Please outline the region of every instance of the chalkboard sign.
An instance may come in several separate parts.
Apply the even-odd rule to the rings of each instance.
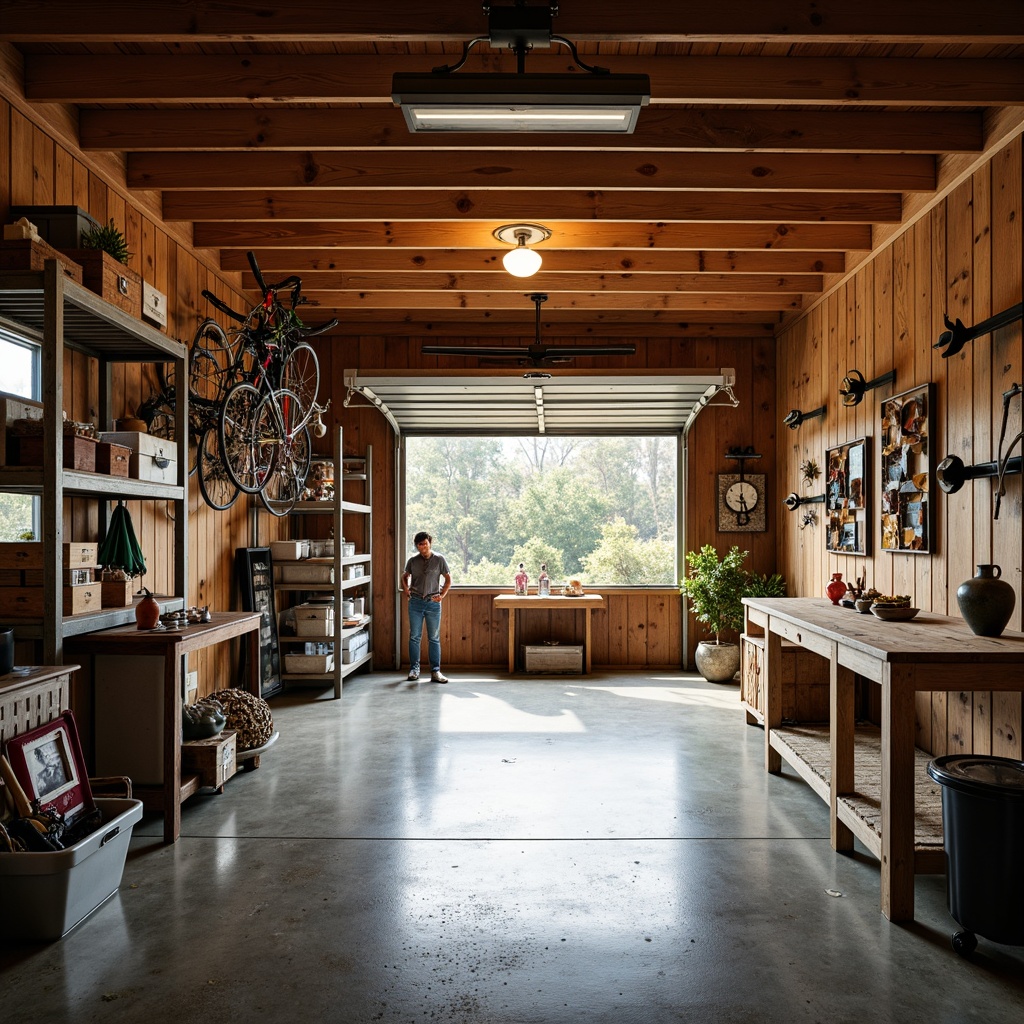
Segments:
[[[238,577],[243,611],[259,611],[262,617],[260,632],[260,694],[264,699],[283,690],[280,669],[280,653],[273,579],[273,569],[270,548],[236,548],[236,569]]]

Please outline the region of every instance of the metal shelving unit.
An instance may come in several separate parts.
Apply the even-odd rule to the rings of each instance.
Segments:
[[[81,497],[99,501],[100,536],[106,531],[110,502],[118,499],[175,501],[173,583],[175,596],[159,598],[166,610],[183,606],[187,597],[187,451],[179,441],[176,485],[118,478],[103,474],[63,470],[64,354],[71,349],[96,358],[99,365],[99,423],[106,426],[112,419],[112,364],[134,362],[172,362],[176,380],[187,380],[187,347],[133,317],[66,277],[59,261],[46,261],[44,271],[7,272],[0,274],[0,320],[22,336],[41,343],[42,354],[44,455],[42,467],[0,467],[0,490],[37,495],[42,498],[43,586],[46,613],[39,619],[12,619],[18,636],[42,641],[42,664],[62,665],[64,638],[135,621],[134,607],[109,608],[73,616],[62,616],[64,498]],[[187,438],[187,394],[181,394],[175,410],[176,437]]]
[[[309,515],[332,516],[335,536],[334,583],[275,583],[275,593],[333,594],[335,611],[334,654],[334,668],[330,673],[316,674],[282,672],[282,681],[297,683],[333,682],[335,699],[341,697],[343,679],[365,666],[372,670],[373,650],[372,625],[373,592],[372,563],[372,448],[368,446],[365,456],[346,458],[343,454],[343,432],[340,426],[336,430],[334,450],[335,468],[335,499],[331,501],[299,501],[291,511],[290,515],[301,517]],[[364,518],[365,551],[346,557],[340,554],[346,520],[359,516]],[[371,635],[367,653],[348,664],[342,664],[342,641],[364,629]],[[366,613],[357,624],[345,626],[341,611],[343,601],[347,595],[360,589],[364,591]],[[363,484],[363,502],[352,502],[342,498],[345,482]],[[315,638],[278,635],[283,655],[290,646],[300,645]],[[353,579],[345,579],[346,568],[354,565],[364,565],[364,575]],[[345,473],[344,466],[361,463],[361,472]],[[287,563],[275,559],[275,567]]]

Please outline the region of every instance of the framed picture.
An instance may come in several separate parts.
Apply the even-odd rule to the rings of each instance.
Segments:
[[[826,547],[829,552],[844,554],[866,555],[869,540],[866,466],[868,462],[868,438],[864,437],[826,450],[825,504],[826,508]]]
[[[236,550],[236,565],[243,611],[255,611],[261,613],[260,638],[260,694],[264,699],[283,690],[281,675],[279,638],[273,580],[273,567],[270,548],[240,548]]]
[[[53,809],[62,814],[67,824],[73,824],[83,813],[92,812],[94,805],[74,719],[71,711],[66,711],[57,719],[27,731],[7,741],[6,752],[14,774],[31,802],[38,801],[42,810]]]
[[[880,456],[881,476],[881,547],[883,551],[919,554],[931,553],[933,546],[933,526],[929,495],[934,470],[930,439],[930,421],[934,398],[934,386],[929,383],[884,400],[881,404]]]

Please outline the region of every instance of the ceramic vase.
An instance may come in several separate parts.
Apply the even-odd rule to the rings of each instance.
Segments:
[[[833,573],[830,582],[826,585],[825,592],[833,605],[838,605],[840,601],[846,593],[848,587],[842,580],[842,573]]]
[[[148,589],[144,588],[145,595],[136,607],[135,611],[138,629],[145,630],[154,628],[159,620],[160,614],[160,605]]]
[[[711,640],[698,643],[695,652],[695,664],[700,673],[708,682],[731,682],[740,668],[740,650],[738,645],[726,642],[716,643]]]
[[[957,591],[957,601],[961,614],[971,630],[978,636],[998,637],[1007,625],[1015,607],[1016,595],[1011,585],[1001,579],[1001,569],[999,565],[979,564],[975,576],[961,584]]]

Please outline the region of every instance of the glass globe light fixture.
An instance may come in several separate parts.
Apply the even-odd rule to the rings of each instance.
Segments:
[[[551,231],[544,226],[533,224],[503,225],[492,233],[498,240],[508,243],[515,243],[515,248],[508,251],[503,258],[503,266],[508,273],[516,277],[525,278],[534,275],[542,266],[542,258],[537,252],[529,248],[530,244],[546,240],[551,236]]]

